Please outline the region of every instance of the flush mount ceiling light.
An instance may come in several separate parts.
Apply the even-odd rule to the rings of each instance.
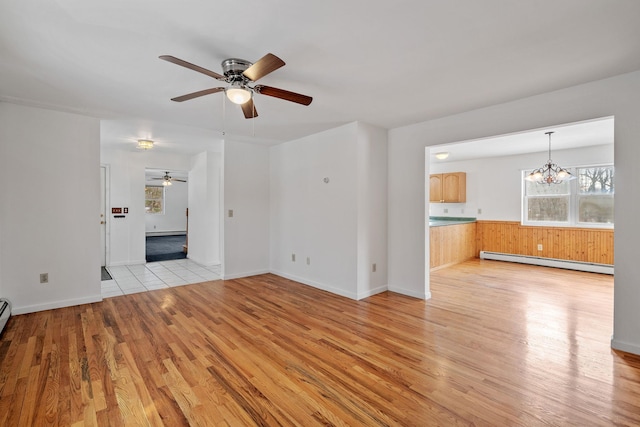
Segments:
[[[240,84],[233,83],[230,87],[225,90],[227,98],[232,102],[239,105],[245,104],[247,102],[251,99],[252,95],[251,91],[247,89],[244,85]]]
[[[437,152],[439,153],[435,153],[435,157],[439,160],[443,160],[448,158],[449,156],[449,152]]]
[[[140,140],[136,141],[138,142],[137,147],[139,149],[145,150],[152,149],[154,144],[155,143],[151,140],[140,139]]]
[[[571,180],[576,178],[567,170],[554,163],[551,159],[551,135],[555,132],[547,132],[545,133],[549,138],[548,159],[547,163],[540,168],[533,170],[530,174],[525,177],[525,180],[542,184],[559,184],[566,180]]]

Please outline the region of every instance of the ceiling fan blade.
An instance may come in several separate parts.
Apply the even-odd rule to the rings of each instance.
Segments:
[[[220,80],[224,80],[225,78],[224,76],[204,68],[188,62],[172,56],[170,55],[163,55],[158,57],[164,60],[187,68],[196,71],[214,78]]]
[[[285,90],[273,87],[261,85],[254,86],[255,91],[261,94],[274,97],[308,106],[312,102],[313,98],[308,96]]]
[[[185,180],[181,179],[171,178],[171,181],[182,182],[188,182]]]
[[[242,73],[246,77],[252,81],[256,81],[261,78],[272,72],[285,65],[285,62],[276,56],[270,53],[261,58]]]
[[[248,101],[243,104],[241,104],[242,110],[246,119],[250,119],[253,118],[258,117],[258,114],[254,104],[253,99],[249,99],[249,101]]]
[[[177,102],[181,102],[189,100],[195,98],[223,91],[226,89],[223,87],[218,87],[216,88],[212,88],[199,91],[181,96],[173,98],[170,100]]]

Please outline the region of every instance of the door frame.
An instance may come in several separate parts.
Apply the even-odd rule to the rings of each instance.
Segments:
[[[103,216],[101,220],[105,220],[104,229],[104,247],[101,243],[101,266],[110,266],[110,223],[108,214],[110,207],[110,166],[106,164],[100,164],[101,184],[101,197],[103,205],[103,209],[101,213]],[[104,169],[104,181],[102,181],[102,172]],[[102,227],[100,233],[103,233]]]

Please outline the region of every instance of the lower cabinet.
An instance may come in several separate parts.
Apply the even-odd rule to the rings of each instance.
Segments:
[[[449,225],[430,228],[430,270],[442,268],[468,260],[477,256],[476,247],[476,222],[453,225]]]

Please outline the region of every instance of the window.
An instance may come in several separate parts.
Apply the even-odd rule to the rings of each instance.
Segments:
[[[148,214],[164,214],[164,186],[145,186],[145,212]]]
[[[556,184],[548,185],[523,180],[523,201],[522,224],[529,225],[568,226],[591,227],[612,227],[614,222],[613,212],[614,202],[614,166],[596,166],[594,167],[577,167],[569,170],[577,179]],[[523,178],[529,172],[523,171]]]
[[[593,167],[589,168],[578,168],[578,222],[583,223],[596,223],[613,224],[614,220],[613,214],[614,202],[613,167]]]

